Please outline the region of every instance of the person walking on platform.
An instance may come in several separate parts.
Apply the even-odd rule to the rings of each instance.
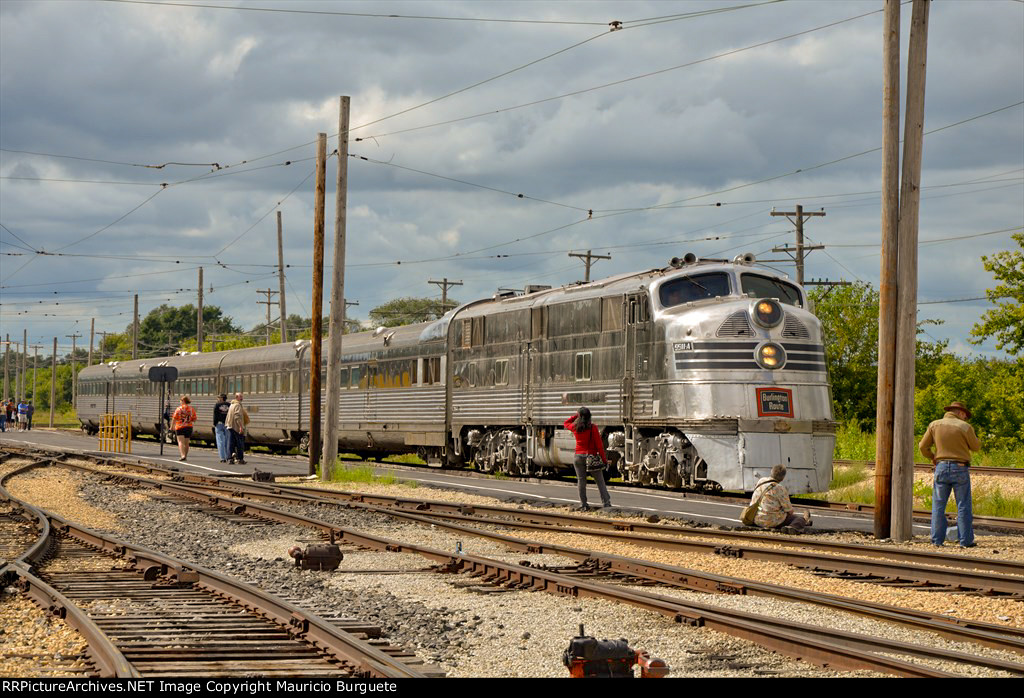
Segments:
[[[175,411],[172,416],[172,424],[177,440],[181,457],[179,461],[184,462],[187,460],[194,424],[197,418],[196,411],[190,406],[190,398],[187,396],[182,396],[180,405]]]
[[[249,421],[248,414],[242,405],[242,393],[235,393],[235,398],[232,402],[226,417],[226,423],[231,439],[231,456],[228,462],[232,464],[247,464],[244,459],[245,441],[245,428]]]
[[[26,405],[27,425],[27,430],[32,430],[32,426],[34,411],[34,406],[32,400],[28,400]]]
[[[226,419],[230,406],[226,394],[219,394],[219,401],[214,407],[213,422],[217,447],[220,459],[220,463],[226,463],[231,453],[231,438],[226,425]]]
[[[610,497],[604,478],[604,470],[607,466],[607,456],[600,432],[591,420],[591,411],[586,407],[580,407],[578,412],[565,421],[563,426],[575,435],[576,443],[574,466],[576,472],[581,510],[589,510],[586,489],[588,474],[594,477],[604,508],[612,507]]]
[[[934,466],[930,538],[933,545],[942,546],[946,538],[947,525],[945,510],[951,491],[955,494],[959,545],[963,548],[975,547],[974,538],[970,475],[970,451],[979,451],[981,444],[973,428],[967,421],[972,414],[963,403],[954,401],[946,407],[943,418],[930,423],[919,445],[920,451]]]

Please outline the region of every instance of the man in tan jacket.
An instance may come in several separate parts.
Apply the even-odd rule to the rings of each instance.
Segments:
[[[242,394],[236,392],[225,419],[225,423],[231,442],[229,464],[247,464],[244,459],[245,441],[245,428],[250,421],[248,414],[242,405]]]
[[[951,490],[955,495],[957,510],[957,525],[960,548],[974,547],[973,521],[970,476],[970,453],[980,449],[980,441],[968,421],[972,413],[961,402],[953,402],[945,408],[945,413],[942,419],[931,422],[919,445],[920,452],[935,465],[933,484],[931,526],[931,542],[937,546],[942,546],[945,540],[947,526],[945,510]]]

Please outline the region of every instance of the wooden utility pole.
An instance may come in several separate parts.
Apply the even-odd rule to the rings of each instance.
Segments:
[[[266,316],[267,314],[265,330],[266,328],[266,346],[270,346],[271,342],[271,316],[270,307],[279,303],[270,300],[272,295],[279,292],[269,289],[263,290],[257,289],[257,293],[266,295],[267,299],[266,301],[257,301],[258,304],[265,304],[267,307]]]
[[[95,318],[92,317],[90,327],[90,339],[88,359],[88,366],[92,366],[94,344],[95,330]]]
[[[27,340],[27,329],[23,329],[23,343],[21,344],[22,354],[22,374],[20,395],[25,398],[27,391],[27,351],[28,347]]]
[[[4,372],[4,377],[3,390],[1,396],[5,402],[9,396],[9,376],[10,378],[9,369],[10,342],[9,333],[5,335]]]
[[[38,358],[38,351],[43,345],[32,345],[34,352],[32,379],[32,399],[36,399],[37,374]],[[25,395],[25,398],[28,399],[29,395]]]
[[[345,311],[344,292],[344,278],[346,235],[347,193],[347,170],[349,147],[349,126],[350,96],[341,96],[339,106],[339,130],[338,163],[336,184],[335,235],[333,255],[332,286],[329,323],[327,385],[326,395],[327,401],[322,461],[322,479],[329,480],[337,458],[340,391],[340,382]]]
[[[883,143],[880,290],[877,382],[874,535],[880,540],[891,536],[891,521],[896,333],[899,196],[900,14],[900,0],[885,0],[883,47]]]
[[[138,344],[139,320],[138,309],[138,294],[135,294],[134,299],[134,307],[132,331],[132,359],[135,360],[138,358],[137,352]]]
[[[203,321],[203,267],[198,268],[198,300],[197,323],[197,350],[201,352],[203,345],[203,334],[204,330]]]
[[[57,338],[54,336],[53,343],[53,349],[51,375],[51,385],[50,406],[49,427],[54,428],[54,422],[56,395],[56,378],[57,356]]]
[[[449,310],[447,299],[447,291],[449,287],[463,285],[463,281],[450,281],[446,278],[440,281],[428,280],[428,283],[438,285],[442,290],[441,313],[442,315]]]
[[[286,343],[288,339],[286,323],[287,319],[285,293],[285,282],[283,258],[282,212],[278,209],[277,217],[278,268],[279,282],[280,336],[281,342]]]
[[[75,358],[76,346],[76,338],[83,336],[74,332],[72,335],[65,335],[72,339],[71,368],[72,366],[72,404],[76,404],[77,390],[76,356]]]
[[[100,364],[104,364],[105,354],[105,342],[106,336],[111,333],[102,331],[98,333],[101,337],[100,346]]]
[[[803,224],[806,218],[813,216],[826,216],[825,210],[804,213],[802,205],[797,205],[796,210],[791,212],[771,211],[771,216],[785,216],[795,225],[797,242],[795,258],[797,269],[797,283],[802,286],[804,282],[804,261],[807,251],[825,248],[821,245],[808,246],[804,244],[804,237]],[[785,252],[789,255],[789,247],[773,248],[773,252]]]
[[[909,47],[906,108],[898,233],[898,265],[896,329],[896,363],[894,400],[892,507],[891,538],[898,542],[912,539],[913,469],[915,448],[914,415],[914,400],[917,318],[918,221],[923,138],[928,19],[930,0],[913,0]]]
[[[594,260],[598,260],[603,259],[608,260],[612,259],[610,255],[593,255],[589,249],[586,254],[576,253],[569,253],[568,256],[573,257],[577,257],[584,259],[585,267],[585,282],[590,282],[590,270]]]
[[[323,282],[326,173],[326,133],[319,133],[317,144],[314,210],[314,236],[312,294],[311,363],[309,392],[310,404],[309,475],[314,475],[321,456],[321,385],[320,374],[322,363],[322,310]]]

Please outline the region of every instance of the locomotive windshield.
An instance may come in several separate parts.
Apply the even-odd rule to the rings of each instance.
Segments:
[[[671,307],[685,303],[713,298],[717,296],[728,296],[730,292],[729,277],[725,272],[714,272],[676,278],[668,281],[659,287],[659,299],[662,307]]]
[[[756,298],[775,298],[784,303],[802,307],[801,295],[799,290],[796,286],[778,279],[752,274],[743,274],[741,278],[742,292],[746,295]]]

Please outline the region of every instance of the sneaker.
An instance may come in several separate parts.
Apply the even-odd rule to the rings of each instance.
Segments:
[[[238,460],[237,463],[240,464],[247,464],[247,463],[244,459],[242,460]]]
[[[577,511],[590,511],[591,507],[588,505],[584,504],[576,508]]]
[[[184,457],[182,457],[178,459],[178,462],[186,462],[186,458]]]
[[[977,547],[977,543],[972,543],[968,544],[960,544],[960,546],[958,547],[965,548],[970,548]]]
[[[608,502],[604,502],[602,505],[603,508],[610,508],[612,507],[612,503],[610,501]]]
[[[225,463],[227,462],[226,459],[220,459],[219,463]]]
[[[232,465],[236,463],[236,462],[233,458],[228,461],[228,464],[232,464]]]
[[[793,535],[799,534],[800,530],[798,528],[791,526],[785,526],[780,529],[781,533]]]

